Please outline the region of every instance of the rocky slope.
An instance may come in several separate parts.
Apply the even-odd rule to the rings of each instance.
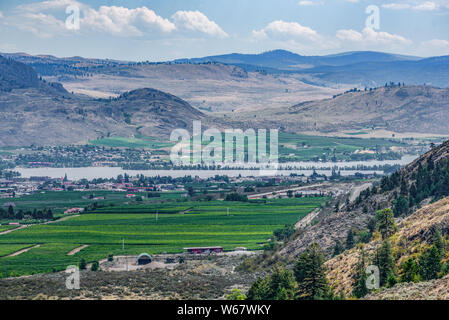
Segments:
[[[426,206],[404,219],[398,226],[398,230],[390,239],[394,249],[397,268],[404,261],[410,257],[415,256],[431,244],[433,231],[437,227],[443,235],[448,234],[449,230],[449,198],[445,198],[441,200]],[[353,278],[359,258],[361,252],[359,248],[353,248],[327,261],[326,266],[328,270],[328,278],[338,292],[343,291],[347,295],[351,294],[353,282]],[[442,294],[448,297],[448,289],[443,287],[448,282],[449,278],[445,277],[446,278],[432,281],[432,284],[401,284],[389,289],[376,293],[372,294],[372,298],[391,298],[395,297],[409,298],[403,294],[414,296],[414,290],[423,286],[434,291],[435,294]],[[369,243],[363,246],[364,250],[368,257],[374,257],[377,248],[381,245],[381,239],[378,237]],[[428,294],[421,292],[422,299]],[[440,293],[440,288],[444,288],[444,292]]]
[[[332,99],[302,103],[292,107],[287,112],[288,118],[293,119],[305,129],[325,132],[360,129],[364,127],[383,129],[395,132],[411,132],[445,134],[449,134],[449,127],[445,121],[449,116],[449,89],[444,89],[428,86],[397,86],[391,87],[383,87],[371,91],[353,92],[347,93]],[[287,130],[296,126],[287,122]]]
[[[329,215],[324,218],[316,224],[308,227],[295,238],[288,242],[286,246],[281,249],[281,254],[296,257],[301,253],[312,243],[316,242],[330,255],[334,246],[337,241],[344,242],[347,234],[349,230],[361,230],[366,228],[368,222],[379,208],[388,208],[393,206],[395,200],[400,192],[400,185],[389,188],[381,186],[387,183],[385,178],[382,183],[374,189],[373,188],[368,196],[364,192],[355,202],[341,206],[340,211]],[[426,166],[431,161],[435,167],[438,163],[443,163],[449,159],[449,140],[426,153],[410,164],[400,170],[392,176],[398,183],[404,179],[408,188],[415,184],[417,179],[416,174],[420,167]],[[429,184],[433,183],[431,175],[429,175]],[[438,177],[444,176],[445,172],[440,172]],[[430,199],[423,199],[424,203]],[[414,207],[409,210],[413,211]]]
[[[193,120],[198,120],[202,118],[203,114],[178,97],[153,89],[141,89],[128,92],[115,99],[95,99],[79,95],[70,94],[58,83],[49,83],[39,79],[33,69],[23,64],[0,57],[0,117],[2,124],[0,128],[0,146],[14,146],[35,144],[39,145],[52,144],[66,144],[83,142],[103,136],[113,135],[130,137],[136,134],[143,134],[155,136],[169,136],[171,131],[176,128],[191,128]]]

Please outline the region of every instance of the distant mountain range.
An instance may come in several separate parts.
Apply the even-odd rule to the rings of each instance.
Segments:
[[[321,86],[330,86],[379,87],[390,81],[416,85],[425,84],[441,87],[449,87],[449,56],[425,58],[380,52],[364,51],[359,51],[321,56],[304,56],[284,50],[276,50],[257,54],[243,54],[237,53],[188,59],[181,59],[165,62],[134,62],[103,59],[92,59],[77,57],[61,58],[45,55],[34,56],[22,53],[12,54],[3,54],[4,56],[32,66],[40,76],[50,76],[72,75],[76,76],[88,74],[117,72],[119,68],[123,75],[129,76],[136,71],[136,66],[151,64],[194,64],[217,63],[236,66],[247,72],[258,72],[264,74],[293,74],[306,83]],[[186,75],[179,74],[180,79],[189,77]]]
[[[199,58],[174,60],[178,63],[199,63],[216,62],[236,65],[247,71],[256,71],[274,74],[279,73],[290,73],[301,74],[305,82],[318,85],[331,86],[339,84],[352,84],[356,86],[376,87],[382,85],[386,82],[404,82],[408,84],[430,84],[436,86],[445,87],[449,86],[449,56],[426,58],[378,52],[365,51],[361,52],[351,52],[322,56],[304,56],[283,50],[275,50],[259,54],[241,54],[237,53]]]
[[[275,50],[257,54],[242,54],[236,53],[199,58],[187,59],[181,59],[175,60],[175,62],[186,63],[195,63],[218,62],[227,64],[248,65],[264,68],[269,68],[281,70],[296,71],[322,66],[342,66],[356,63],[377,62],[412,61],[419,60],[422,58],[416,57],[377,52],[351,52],[322,56],[304,56],[284,50]]]

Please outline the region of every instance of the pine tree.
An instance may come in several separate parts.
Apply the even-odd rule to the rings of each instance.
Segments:
[[[264,278],[260,278],[254,282],[248,292],[247,297],[248,300],[291,300],[294,298],[296,283],[292,272],[289,270],[279,266],[276,266],[273,270],[272,274]]]
[[[307,249],[298,259],[294,267],[294,274],[298,285],[297,298],[301,300],[326,299],[330,297],[331,295],[330,289],[326,277],[326,271],[324,266],[325,258],[323,253],[319,245],[313,242]]]
[[[8,218],[10,219],[14,219],[15,213],[14,214],[14,209],[12,205],[9,205],[8,210]]]
[[[382,210],[377,211],[376,216],[377,224],[380,232],[382,236],[382,239],[386,239],[396,232],[397,231],[397,227],[395,224],[393,211],[391,209],[387,208]]]
[[[345,249],[341,242],[338,239],[335,243],[333,254],[333,256],[336,256],[342,253]]]
[[[391,244],[388,240],[384,240],[381,246],[377,251],[376,258],[376,264],[379,268],[380,282],[380,286],[386,285],[389,278],[394,275],[395,264],[393,259],[392,252]]]
[[[255,281],[250,288],[247,294],[247,299],[250,300],[268,300],[269,298],[269,279],[270,278],[266,277],[264,278],[260,278]]]
[[[290,270],[283,268],[279,267],[275,267],[274,271],[270,276],[270,296],[271,300],[293,300],[295,293],[295,280],[293,274]]]
[[[346,249],[348,249],[348,250],[353,248],[355,243],[354,237],[354,233],[352,229],[350,229],[347,234],[346,243]]]
[[[419,267],[418,265],[415,260],[416,259],[410,258],[401,264],[401,268],[402,272],[401,273],[400,282],[407,282],[405,283],[412,282],[420,282]]]
[[[441,257],[439,250],[435,244],[430,249],[426,251],[420,256],[419,260],[419,264],[420,274],[424,280],[428,280],[437,279],[438,275],[442,268]]]
[[[366,285],[366,281],[368,276],[366,272],[367,263],[366,260],[366,254],[363,248],[361,248],[359,254],[359,259],[354,276],[354,282],[353,291],[352,293],[355,297],[360,298],[365,296],[369,291]]]

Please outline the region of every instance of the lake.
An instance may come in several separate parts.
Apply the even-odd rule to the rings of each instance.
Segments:
[[[68,179],[73,180],[79,180],[84,178],[90,180],[96,178],[115,178],[119,175],[127,174],[130,176],[142,175],[151,177],[158,176],[171,176],[175,178],[187,176],[197,176],[201,178],[208,178],[217,175],[226,175],[230,177],[236,177],[240,175],[243,177],[260,176],[259,170],[156,170],[125,170],[119,167],[94,167],[72,168],[20,168],[18,167],[13,170],[21,173],[22,177],[41,177],[62,178],[67,174]],[[294,173],[299,175],[303,174],[310,177],[315,167],[318,174],[324,174],[328,176],[332,174],[331,168],[336,167],[340,170],[343,176],[352,175],[358,172],[362,172],[368,174],[383,174],[383,171],[375,170],[349,170],[355,167],[366,166],[399,165],[403,166],[413,161],[418,156],[405,156],[399,160],[389,160],[381,161],[375,160],[369,161],[329,162],[307,162],[287,163],[279,165],[280,169],[275,172],[277,176],[286,176]],[[262,174],[265,175],[273,175],[271,174]]]

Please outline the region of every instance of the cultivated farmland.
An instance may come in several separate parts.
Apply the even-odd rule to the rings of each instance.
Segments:
[[[5,277],[62,270],[72,264],[78,264],[83,257],[87,262],[106,258],[110,254],[138,254],[144,252],[152,254],[182,252],[184,247],[197,246],[222,246],[226,251],[242,246],[252,250],[261,249],[271,236],[274,230],[297,221],[322,204],[328,198],[316,197],[314,198],[280,199],[267,199],[265,203],[211,201],[207,202],[188,202],[161,205],[158,209],[156,205],[136,205],[104,208],[67,220],[45,225],[35,225],[0,236],[0,250],[6,254],[25,248],[40,244],[40,247],[36,247],[17,256],[0,258],[0,276]],[[90,245],[71,257],[66,254],[82,245]],[[8,246],[14,246],[14,250],[7,250]]]

